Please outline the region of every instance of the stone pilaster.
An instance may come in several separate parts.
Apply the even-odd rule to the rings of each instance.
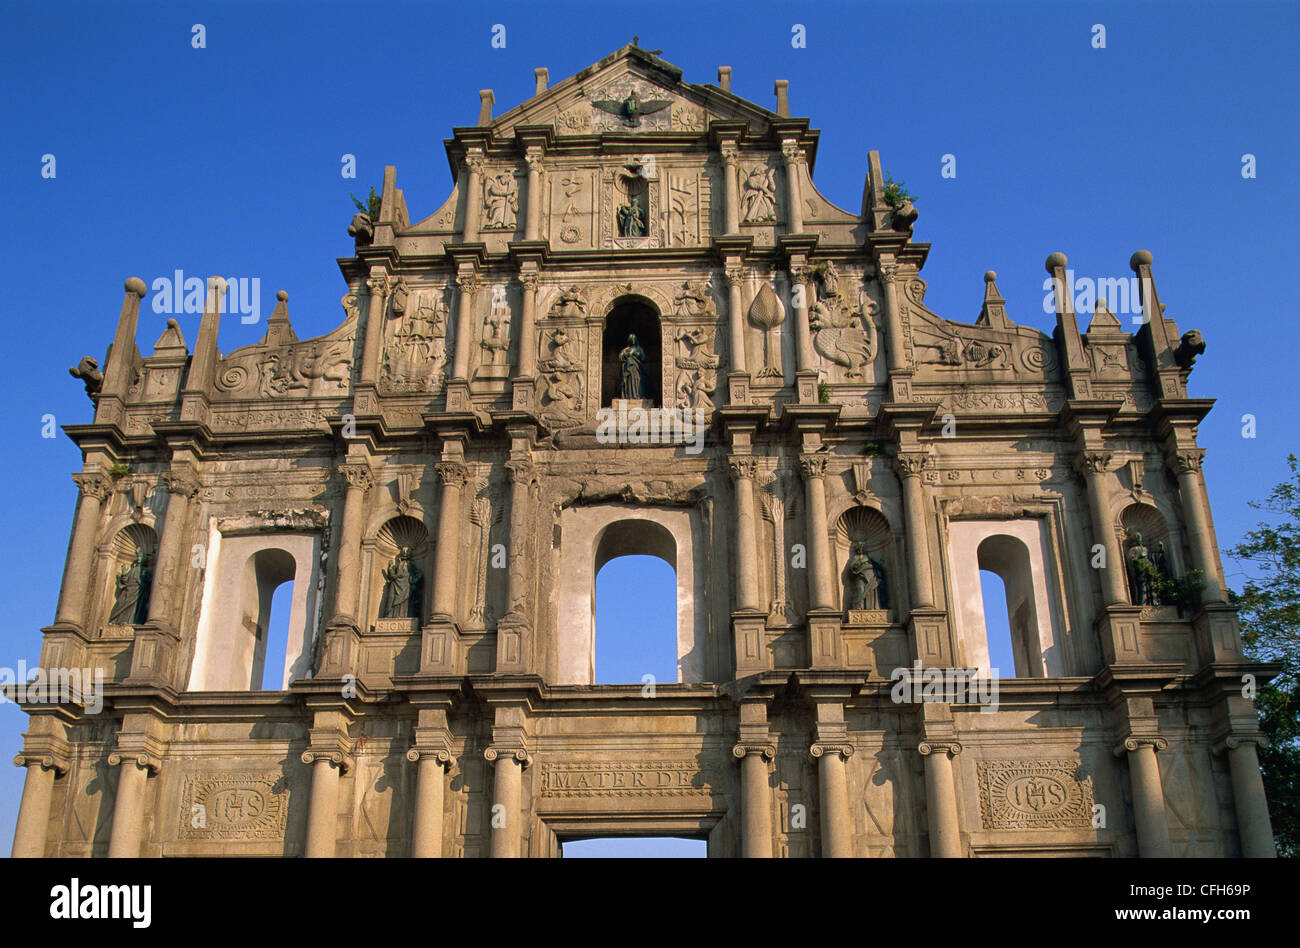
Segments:
[[[531,765],[532,759],[524,747],[502,747],[492,746],[484,751],[484,758],[493,764],[493,801],[491,819],[491,833],[490,854],[492,858],[517,858],[521,856],[522,824],[524,817],[522,811],[522,776],[524,769]]]
[[[801,181],[801,166],[804,159],[803,152],[794,140],[784,140],[782,144],[782,155],[787,186],[788,232],[794,234],[802,233],[804,229]]]
[[[730,364],[730,374],[747,374],[747,358],[745,346],[745,315],[742,302],[741,287],[743,272],[740,267],[728,267],[724,274],[728,289],[728,313]]]
[[[1148,858],[1170,857],[1171,849],[1161,778],[1155,752],[1167,749],[1167,741],[1161,737],[1129,735],[1114,750],[1115,756],[1128,758],[1134,820],[1140,856]]]
[[[483,203],[482,186],[483,158],[479,150],[471,149],[465,160],[465,181],[463,226],[462,241],[467,242],[475,242],[479,240],[479,229]]]
[[[724,143],[721,148],[721,157],[724,188],[724,234],[729,235],[736,235],[739,231],[738,166],[738,154],[734,143]]]
[[[119,768],[108,853],[109,858],[139,858],[142,841],[145,799],[148,777],[158,772],[160,765],[159,757],[145,751],[111,753],[107,761],[110,767]]]
[[[853,830],[847,784],[846,761],[854,752],[853,745],[845,741],[819,741],[811,745],[810,754],[818,765],[819,799],[822,855],[831,858],[847,858],[853,856]]]
[[[327,627],[327,634],[333,641],[328,642],[320,674],[327,677],[356,672],[353,662],[362,621],[359,611],[359,591],[361,579],[361,544],[363,527],[365,495],[373,485],[373,475],[368,463],[350,462],[338,466],[338,472],[346,485],[337,561],[334,613]]]
[[[14,757],[14,765],[27,768],[12,847],[13,858],[42,858],[45,854],[46,838],[55,779],[67,772],[66,752],[58,755],[52,752],[38,753],[23,752]]]
[[[55,624],[81,631],[86,629],[88,592],[92,570],[91,566],[100,527],[103,502],[110,496],[113,487],[110,479],[98,470],[72,475],[79,490],[79,499],[56,612]]]
[[[812,268],[805,266],[799,266],[792,269],[791,280],[793,288],[793,312],[796,340],[797,371],[801,373],[817,373],[818,362],[812,347],[811,332],[808,313],[810,300],[815,298],[815,280]]]
[[[469,475],[465,465],[458,460],[446,459],[434,465],[441,485],[437,542],[435,553],[433,603],[433,614],[424,632],[420,669],[423,674],[453,674],[457,660],[458,632],[458,567],[461,550],[462,491]]]
[[[416,800],[413,814],[411,856],[418,858],[438,858],[443,856],[443,826],[447,775],[453,765],[446,707],[420,709],[413,747],[406,754],[407,760],[417,765]]]
[[[1169,465],[1177,478],[1185,523],[1192,552],[1194,567],[1202,571],[1206,580],[1201,601],[1206,604],[1224,603],[1226,598],[1218,564],[1213,533],[1207,514],[1208,504],[1202,473],[1203,449],[1179,447],[1170,453]]]
[[[337,835],[339,782],[342,775],[354,766],[350,755],[351,741],[347,733],[347,721],[342,713],[335,711],[322,711],[316,713],[309,739],[309,746],[301,755],[302,762],[311,766],[312,773],[305,856],[309,858],[332,858],[336,853]]]
[[[369,292],[366,324],[364,336],[362,360],[359,382],[372,388],[377,382],[383,347],[383,326],[389,294],[393,287],[387,269],[381,264],[375,264],[371,268],[366,284]]]
[[[456,283],[458,288],[455,318],[455,336],[452,369],[449,381],[467,381],[475,295],[478,288],[478,280],[476,274],[463,271],[457,275]]]
[[[531,493],[536,479],[536,470],[530,456],[516,455],[505,463],[510,479],[509,546],[507,568],[507,612],[497,624],[496,673],[521,673],[531,670],[532,625],[528,600],[529,572],[529,522]]]
[[[540,227],[540,216],[543,160],[541,148],[528,148],[525,157],[527,168],[527,191],[525,225],[525,240],[534,241],[539,239]]]
[[[935,603],[931,568],[922,476],[923,472],[931,463],[929,455],[920,451],[898,453],[895,459],[896,470],[902,486],[906,541],[913,608],[932,608]]]
[[[771,764],[775,756],[775,747],[769,743],[738,743],[733,748],[733,755],[741,762],[741,775],[743,830],[742,855],[746,858],[772,858],[772,831],[770,778]]]
[[[1114,530],[1108,498],[1107,470],[1112,456],[1107,451],[1087,450],[1076,456],[1075,467],[1085,480],[1094,542],[1102,544],[1105,555],[1105,566],[1097,571],[1100,579],[1104,605],[1108,606],[1129,604],[1126,587],[1124,557]]]
[[[518,336],[519,369],[515,384],[516,392],[522,384],[527,384],[531,389],[531,383],[536,374],[536,360],[537,344],[535,311],[536,301],[536,293],[539,281],[538,273],[534,270],[529,269],[521,272],[519,277],[522,288],[522,302]],[[531,401],[526,405],[521,405],[517,396],[513,406],[518,409],[531,407]]]
[[[960,829],[951,759],[961,753],[962,745],[954,740],[925,740],[918,745],[918,751],[925,759],[925,785],[931,856],[939,858],[957,858],[962,856]]]
[[[1249,858],[1275,858],[1277,854],[1256,746],[1266,746],[1262,735],[1250,735],[1229,735],[1212,749],[1217,754],[1227,753],[1233,791],[1234,803],[1242,856]]]

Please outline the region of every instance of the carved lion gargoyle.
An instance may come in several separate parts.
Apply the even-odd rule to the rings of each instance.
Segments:
[[[69,372],[72,377],[83,380],[85,387],[85,391],[92,403],[96,402],[101,390],[103,381],[103,374],[99,369],[97,360],[89,356],[82,358],[77,366],[69,368]]]
[[[910,200],[905,199],[893,212],[891,225],[895,231],[910,232],[919,215],[919,213]]]
[[[1204,353],[1206,345],[1199,330],[1189,330],[1182,335],[1179,345],[1174,354],[1174,358],[1177,365],[1186,370],[1190,370],[1194,364],[1197,356]]]
[[[368,246],[372,243],[374,235],[373,223],[368,215],[364,213],[356,213],[353,218],[347,230],[348,234],[353,237],[357,246]]]

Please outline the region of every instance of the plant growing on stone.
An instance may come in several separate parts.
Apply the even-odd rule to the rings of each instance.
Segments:
[[[817,391],[819,404],[829,404],[831,400],[830,395],[830,386],[825,380],[819,381]]]
[[[119,462],[109,467],[108,474],[112,477],[116,479],[123,477],[129,474],[131,470],[130,466],[124,463]]]
[[[884,198],[891,208],[897,211],[905,201],[916,201],[916,196],[905,190],[905,182],[894,182],[891,175],[886,171],[885,176]]]
[[[371,185],[366,203],[364,203],[350,192],[350,196],[354,204],[359,211],[366,214],[372,222],[378,222],[382,201],[381,196],[376,194],[375,189]]]

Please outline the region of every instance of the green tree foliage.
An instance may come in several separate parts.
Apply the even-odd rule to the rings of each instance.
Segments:
[[[1295,454],[1288,457],[1291,478],[1277,485],[1264,503],[1251,502],[1252,507],[1272,514],[1277,522],[1262,522],[1228,553],[1244,565],[1247,580],[1241,593],[1231,592],[1231,601],[1238,607],[1247,655],[1254,659],[1282,663],[1283,672],[1260,690],[1255,698],[1263,732],[1271,744],[1258,752],[1279,855],[1294,857],[1300,853],[1300,470]]]

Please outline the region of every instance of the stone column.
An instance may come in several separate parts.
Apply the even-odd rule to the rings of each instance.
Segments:
[[[1277,855],[1256,747],[1257,739],[1232,736],[1225,741],[1230,769],[1242,856],[1249,858],[1273,858]]]
[[[482,200],[481,179],[483,167],[483,159],[481,154],[472,153],[465,158],[465,198],[463,224],[463,242],[475,242],[479,240],[479,226],[482,208]]]
[[[742,850],[743,858],[769,858],[773,857],[772,844],[771,795],[769,785],[770,762],[775,756],[775,747],[767,744],[752,745],[738,744],[733,747],[733,755],[741,760],[743,833]]]
[[[745,328],[745,319],[741,293],[742,269],[738,267],[730,267],[725,272],[725,278],[728,288],[729,343],[730,353],[730,372],[735,373],[746,373]]]
[[[162,474],[163,485],[169,496],[154,572],[148,610],[148,621],[151,625],[162,624],[170,628],[177,604],[183,599],[183,584],[179,578],[184,555],[185,524],[189,501],[198,493],[199,485],[191,472],[174,470]]]
[[[1127,755],[1129,768],[1135,826],[1140,856],[1148,858],[1165,858],[1171,856],[1171,846],[1166,817],[1162,786],[1156,752],[1167,748],[1167,742],[1161,737],[1128,737],[1115,750],[1116,757]]]
[[[897,297],[896,280],[898,265],[889,261],[880,263],[878,270],[882,287],[885,316],[885,328],[888,339],[887,350],[887,366],[891,375],[907,369],[904,351],[904,337]]]
[[[539,239],[540,221],[542,157],[540,152],[530,148],[525,158],[527,166],[527,194],[525,228],[525,240],[534,241]]]
[[[507,574],[507,611],[523,616],[528,576],[527,568],[530,558],[526,554],[529,525],[529,510],[530,492],[535,476],[535,469],[530,458],[513,458],[505,463],[510,481],[509,555]]]
[[[451,755],[445,750],[422,749],[417,747],[409,750],[406,755],[408,760],[417,763],[417,784],[412,836],[411,856],[419,858],[438,858],[442,856],[443,821],[446,771],[451,761]]]
[[[528,753],[521,749],[517,750],[490,748],[484,751],[485,759],[493,763],[494,778],[493,803],[490,822],[491,830],[490,854],[492,858],[518,858],[520,854],[523,816],[521,806],[523,769],[531,762]]]
[[[832,858],[848,858],[853,856],[853,829],[849,801],[845,762],[853,753],[853,745],[846,743],[817,742],[812,745],[810,753],[818,763],[821,838],[823,855]]]
[[[724,185],[725,214],[724,234],[729,235],[737,234],[739,230],[738,185],[738,156],[735,148],[732,144],[730,147],[724,146],[722,150],[722,166]]]
[[[54,782],[57,776],[66,770],[50,756],[19,754],[14,759],[14,763],[27,769],[12,847],[12,857],[17,858],[40,858],[44,855]]]
[[[345,763],[344,755],[338,751],[307,750],[300,755],[303,762],[312,766],[312,776],[308,814],[307,841],[305,856],[309,858],[331,858],[335,855],[337,836],[337,817],[339,782]]]
[[[368,465],[361,463],[339,464],[338,471],[347,483],[338,553],[337,586],[335,600],[334,623],[350,623],[360,627],[362,618],[358,615],[358,601],[361,576],[361,547],[364,512],[364,496],[373,484],[373,476]]]
[[[73,475],[73,479],[79,489],[79,501],[67,555],[55,620],[56,624],[67,625],[83,630],[86,620],[87,595],[92,571],[92,560],[100,524],[102,505],[111,493],[111,480],[100,472],[94,471]]]
[[[926,538],[925,511],[922,472],[930,461],[925,453],[911,452],[900,454],[895,458],[898,475],[902,483],[905,524],[905,532],[914,608],[928,608],[934,605],[933,585],[929,555],[929,545]]]
[[[452,370],[450,378],[454,380],[467,380],[470,350],[470,337],[472,333],[472,321],[474,306],[474,299],[478,283],[475,274],[462,274],[457,277],[458,290],[455,323],[455,337]]]
[[[364,336],[362,363],[359,382],[373,384],[377,381],[383,343],[382,331],[387,299],[392,286],[386,268],[381,265],[373,265],[366,283],[369,293],[366,326]]]
[[[939,858],[958,858],[962,856],[959,822],[951,760],[962,751],[962,744],[955,742],[926,741],[919,744],[918,749],[925,760],[925,779],[931,856]]]
[[[1076,461],[1076,469],[1085,477],[1094,540],[1103,546],[1106,560],[1106,567],[1099,570],[1104,604],[1108,606],[1129,603],[1125,582],[1125,562],[1112,523],[1107,495],[1106,470],[1111,457],[1108,452],[1088,451],[1079,455]]]
[[[457,565],[460,552],[461,492],[467,478],[466,467],[459,462],[443,461],[434,465],[442,486],[439,511],[437,547],[435,553],[433,612],[455,621],[458,583]]]
[[[809,609],[834,609],[833,570],[831,565],[824,481],[827,460],[826,456],[804,454],[799,458],[805,481],[807,542],[808,546],[808,570]]]
[[[782,146],[782,150],[787,186],[788,222],[789,232],[796,234],[804,231],[800,175],[800,166],[803,159],[802,151],[794,141],[785,141]]]
[[[1213,535],[1206,512],[1208,504],[1201,468],[1204,451],[1200,449],[1184,449],[1176,452],[1171,459],[1171,465],[1176,475],[1195,568],[1204,572],[1205,586],[1202,592],[1202,603],[1226,602],[1216,554]]]
[[[796,342],[797,367],[799,372],[817,372],[818,362],[812,348],[811,333],[808,313],[809,301],[815,294],[815,277],[810,267],[799,266],[790,273],[794,290],[792,296]]]
[[[757,558],[757,537],[754,486],[753,482],[756,470],[755,458],[743,456],[733,456],[728,460],[735,485],[737,526],[736,569],[736,610],[755,611],[760,609]]]
[[[144,800],[147,781],[150,771],[158,771],[158,761],[146,754],[124,754],[115,752],[108,757],[108,765],[119,768],[108,854],[110,858],[139,858],[143,830]]]
[[[522,304],[518,338],[518,347],[519,361],[518,376],[527,379],[534,379],[536,372],[536,358],[537,348],[535,315],[536,293],[539,280],[538,274],[533,271],[524,271],[519,277],[522,288]]]

